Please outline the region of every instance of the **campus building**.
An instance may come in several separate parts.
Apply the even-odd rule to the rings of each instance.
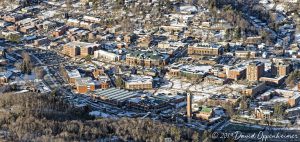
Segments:
[[[64,54],[69,56],[72,57],[81,56],[79,57],[84,57],[88,55],[93,55],[95,50],[97,50],[99,48],[99,44],[89,43],[85,42],[73,41],[74,42],[70,42],[63,46],[63,52]]]
[[[250,81],[259,81],[259,78],[263,76],[264,72],[264,63],[258,61],[254,61],[250,63],[249,64],[247,67],[247,80]]]

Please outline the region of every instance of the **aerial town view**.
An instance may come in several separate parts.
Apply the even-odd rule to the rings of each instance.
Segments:
[[[67,141],[124,142],[267,142],[300,142],[300,0],[0,0],[0,141],[15,142],[63,142]]]

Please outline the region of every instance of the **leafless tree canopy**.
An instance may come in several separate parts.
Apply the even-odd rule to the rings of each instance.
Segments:
[[[91,141],[100,140],[106,138],[118,137],[122,141],[126,141],[130,140],[139,141],[164,141],[164,138],[169,137],[176,141],[190,141],[194,140],[198,141],[200,137],[199,133],[186,128],[180,128],[171,125],[153,121],[148,119],[132,119],[124,118],[117,120],[105,119],[105,118],[96,120],[88,115],[88,108],[74,108],[58,98],[50,95],[43,95],[32,93],[16,94],[12,93],[10,94],[4,94],[0,96],[0,106],[1,110],[0,119],[0,128],[5,132],[9,132],[3,134],[5,139],[9,141],[74,141]]]

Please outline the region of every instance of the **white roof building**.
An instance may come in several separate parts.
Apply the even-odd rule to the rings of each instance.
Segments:
[[[120,59],[120,55],[117,55],[117,54],[102,50],[96,50],[98,51],[94,51],[94,58],[107,59],[105,60],[114,61],[119,61]]]

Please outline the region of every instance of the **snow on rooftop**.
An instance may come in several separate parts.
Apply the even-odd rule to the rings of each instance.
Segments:
[[[72,70],[68,71],[67,69],[67,73],[70,78],[80,78],[81,76],[78,70],[76,69],[74,70]]]
[[[180,70],[184,72],[190,72],[198,74],[204,74],[208,72],[209,72],[209,71],[212,67],[213,66],[203,65],[198,66],[194,65],[184,65],[180,67]]]
[[[185,6],[180,6],[179,9],[180,11],[185,12],[197,12],[198,10],[196,6],[191,6],[187,5]]]
[[[137,75],[132,75],[128,78],[129,79],[125,81],[128,83],[137,83],[138,82],[143,83],[147,82],[151,83],[153,80],[151,76]]]
[[[300,45],[300,33],[299,33],[295,35],[295,39]]]

